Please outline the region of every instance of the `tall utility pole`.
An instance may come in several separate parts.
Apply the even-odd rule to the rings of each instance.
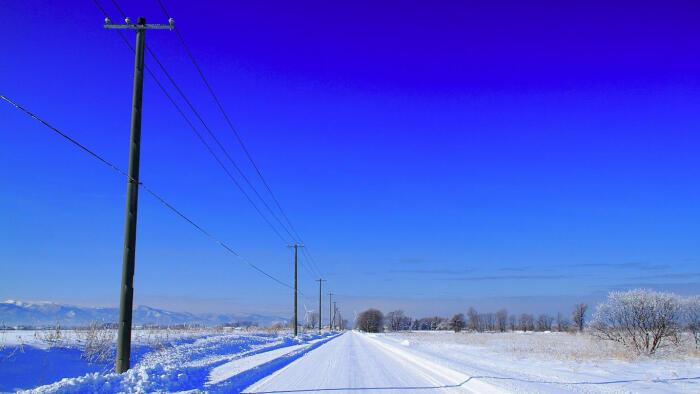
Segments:
[[[319,327],[318,325],[319,334],[321,333],[322,323],[322,317],[321,313],[322,309],[322,282],[327,280],[319,279],[318,278],[319,285],[319,316],[318,314],[319,323],[318,321]]]
[[[133,87],[129,162],[126,205],[125,234],[123,256],[117,351],[115,363],[115,369],[117,373],[126,372],[130,367],[130,353],[133,298],[133,281],[135,265],[135,252],[139,174],[143,79],[144,63],[145,33],[146,29],[173,29],[173,21],[171,17],[168,25],[146,25],[144,17],[139,17],[136,25],[131,24],[129,18],[125,19],[126,25],[115,25],[106,17],[104,27],[108,29],[127,29],[136,31],[135,62]]]
[[[331,318],[332,314],[332,299],[333,293],[329,293],[329,332],[332,331],[332,322]]]
[[[298,247],[304,247],[304,245],[299,244],[296,244],[287,246],[294,249],[294,311],[293,315],[294,335],[296,337],[298,333],[297,314],[297,295],[298,289],[297,285],[298,257]]]

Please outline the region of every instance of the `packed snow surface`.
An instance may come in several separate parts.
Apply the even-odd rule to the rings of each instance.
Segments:
[[[399,393],[416,392],[463,393],[467,392],[484,393],[567,393],[572,392],[601,393],[659,393],[700,392],[700,360],[693,357],[675,358],[671,357],[620,359],[597,357],[594,349],[585,349],[560,357],[552,357],[552,349],[536,349],[543,344],[570,344],[570,348],[589,344],[586,338],[565,333],[511,334],[474,334],[443,332],[368,334],[350,332],[328,343],[245,389],[245,393],[303,393],[322,392],[345,393]],[[510,346],[500,347],[501,342],[507,345],[511,340],[532,349],[532,353],[514,352]],[[475,339],[488,345],[465,343]],[[581,359],[571,358],[572,354]]]

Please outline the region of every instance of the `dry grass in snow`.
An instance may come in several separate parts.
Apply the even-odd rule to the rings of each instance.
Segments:
[[[572,361],[612,360],[631,361],[642,358],[646,359],[653,358],[673,359],[700,358],[700,349],[696,348],[694,340],[690,335],[683,334],[678,345],[669,343],[652,356],[639,355],[618,343],[602,340],[585,333],[530,332],[485,333],[463,332],[459,333],[449,332],[425,332],[416,331],[401,333],[401,336],[411,341],[428,343],[432,342],[441,343],[450,342],[459,344],[483,346],[487,350],[517,359],[526,358],[534,358],[551,360]]]

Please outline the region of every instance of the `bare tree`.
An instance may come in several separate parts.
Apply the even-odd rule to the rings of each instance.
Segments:
[[[536,326],[539,331],[551,331],[553,319],[552,317],[546,314],[540,314],[537,319],[536,324]]]
[[[356,323],[356,327],[361,330],[367,332],[379,332],[383,331],[383,321],[384,317],[381,311],[374,309],[369,309],[357,315]]]
[[[480,329],[479,319],[479,315],[476,310],[472,307],[470,307],[467,313],[468,319],[467,325],[470,330],[475,331],[479,331]]]
[[[598,306],[592,325],[593,334],[601,338],[618,342],[630,347],[636,351],[653,354],[662,343],[665,338],[675,339],[679,331],[682,308],[680,298],[673,294],[657,292],[644,289],[637,289],[625,292],[611,292],[606,300]]]
[[[490,331],[492,332],[496,330],[496,315],[493,313],[483,313],[485,314],[480,314],[480,319],[479,319],[482,325],[482,331],[487,330],[485,331]]]
[[[396,310],[390,312],[386,314],[386,319],[388,326],[391,331],[398,331],[402,329],[402,326],[405,320],[405,316],[403,310]]]
[[[557,331],[561,332],[564,331],[564,332],[568,331],[570,324],[569,320],[565,317],[559,312],[557,312],[556,319],[556,321]]]
[[[585,320],[585,314],[588,307],[586,303],[580,302],[582,303],[575,304],[572,313],[572,320],[580,332],[582,332],[584,327]]]
[[[517,326],[517,319],[515,315],[509,315],[508,318],[508,325],[511,331],[515,331],[515,330]]]
[[[497,327],[498,331],[503,332],[507,331],[506,330],[507,322],[508,314],[507,316],[507,311],[504,309],[500,309],[496,314]]]
[[[523,331],[533,331],[534,329],[534,318],[532,314],[528,314],[522,313],[519,318],[518,321],[519,328]]]
[[[459,332],[464,328],[466,323],[465,324],[464,316],[462,313],[458,313],[453,316],[449,321],[449,329],[454,330],[454,332]]]

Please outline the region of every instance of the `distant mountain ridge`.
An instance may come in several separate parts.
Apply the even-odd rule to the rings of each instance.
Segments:
[[[63,327],[84,326],[92,322],[105,323],[117,323],[119,310],[114,308],[83,307],[47,302],[26,302],[11,300],[6,301],[0,301],[0,323],[9,326],[40,326],[55,325],[58,321]],[[161,325],[184,324],[204,324],[210,326],[239,321],[253,322],[262,326],[284,321],[282,317],[243,313],[217,314],[213,313],[195,314],[187,312],[175,312],[144,306],[138,306],[133,309],[133,324],[138,325],[152,324]]]

